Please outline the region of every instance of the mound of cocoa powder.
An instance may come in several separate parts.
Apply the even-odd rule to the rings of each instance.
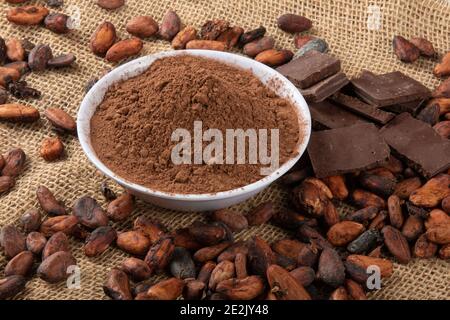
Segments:
[[[261,164],[209,164],[188,164],[174,165],[171,159],[172,148],[179,142],[171,142],[172,132],[179,128],[187,129],[193,135],[194,121],[202,121],[204,131],[210,128],[219,129],[225,135],[225,130],[238,128],[247,129],[279,129],[280,154],[280,165],[296,154],[296,148],[302,136],[296,111],[291,102],[278,96],[270,89],[259,81],[251,72],[239,69],[214,60],[185,55],[161,59],[152,64],[149,69],[140,75],[110,87],[91,120],[91,138],[93,147],[101,161],[114,172],[127,180],[161,191],[177,193],[212,193],[229,190],[249,184],[263,178],[260,171]],[[267,147],[270,151],[270,138]]]

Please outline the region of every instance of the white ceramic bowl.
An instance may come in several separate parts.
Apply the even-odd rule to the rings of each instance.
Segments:
[[[309,141],[311,129],[311,120],[308,106],[301,94],[292,83],[275,70],[254,60],[235,54],[215,51],[199,50],[184,50],[163,52],[139,58],[129,62],[113,70],[97,82],[86,95],[81,104],[77,118],[77,130],[80,143],[89,160],[103,173],[113,179],[132,193],[143,200],[166,208],[185,211],[203,211],[221,209],[242,202],[260,192],[285,173],[295,164],[304,152]],[[101,162],[92,147],[90,137],[90,121],[98,105],[102,102],[105,92],[113,83],[133,77],[142,73],[156,60],[166,57],[186,54],[196,56],[215,59],[222,62],[252,71],[262,82],[267,84],[271,80],[276,79],[277,87],[272,89],[280,96],[290,99],[297,108],[300,127],[303,128],[303,139],[298,146],[298,155],[280,166],[278,170],[258,181],[240,188],[212,194],[175,194],[154,190],[131,182],[117,175]]]

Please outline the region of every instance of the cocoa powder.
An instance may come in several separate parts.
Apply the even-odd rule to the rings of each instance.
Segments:
[[[188,130],[193,140],[194,121],[202,121],[203,132],[209,129],[218,129],[222,133],[225,145],[225,129],[268,129],[279,129],[279,165],[296,155],[298,142],[303,138],[296,111],[290,101],[280,97],[273,91],[262,83],[250,72],[213,60],[185,55],[161,59],[152,64],[149,69],[142,74],[111,86],[91,120],[91,139],[93,147],[101,161],[114,172],[127,180],[161,191],[180,193],[213,193],[238,188],[261,179],[260,169],[268,166],[260,164],[248,164],[248,138],[246,144],[246,164],[188,164],[174,165],[171,159],[172,148],[179,142],[171,142],[171,136],[175,129],[182,128]],[[267,145],[269,158],[271,153],[269,135]],[[226,154],[226,148],[224,144],[224,159]],[[209,143],[202,142],[204,147]]]

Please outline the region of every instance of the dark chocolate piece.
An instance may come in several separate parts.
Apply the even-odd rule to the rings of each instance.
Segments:
[[[405,112],[407,112],[415,116],[421,107],[423,103],[426,100],[422,99],[404,103],[396,104],[390,106],[386,106],[382,107],[383,110],[391,112],[398,114]]]
[[[355,124],[367,122],[367,121],[359,116],[352,113],[336,105],[328,100],[317,103],[310,103],[309,106],[310,111],[313,122],[314,129],[333,129],[355,125]]]
[[[415,119],[408,113],[402,113],[394,118],[394,119],[380,130],[381,135],[393,150],[401,157],[407,161],[408,165],[425,177],[430,178],[450,168],[450,141],[442,137],[429,125],[419,120]]]
[[[318,52],[313,50],[308,52],[304,55],[276,69],[297,87],[300,89],[308,88],[322,80],[340,71],[341,67],[340,61],[330,55]]]
[[[349,127],[320,131],[312,133],[308,149],[308,153],[310,157],[313,168],[317,177],[320,178],[374,168],[383,165],[388,161],[390,154],[389,148],[381,136],[377,127],[371,123],[365,123],[363,124],[357,124]]]
[[[363,71],[360,77],[351,80],[355,93],[365,101],[376,106],[387,106],[396,104],[400,104],[430,97],[431,94],[428,88],[412,78],[398,71],[380,75],[376,75],[368,71]]]
[[[345,74],[340,72],[327,78],[308,88],[300,90],[306,101],[311,102],[320,102],[324,100],[332,95],[338,91],[343,87],[349,83],[349,81]]]
[[[353,112],[363,116],[375,122],[382,124],[386,124],[395,117],[395,114],[383,111],[372,105],[367,104],[358,99],[341,93],[337,93],[331,97],[333,101],[346,108]]]

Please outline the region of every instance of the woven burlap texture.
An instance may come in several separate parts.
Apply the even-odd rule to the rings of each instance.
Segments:
[[[10,24],[3,15],[0,19],[0,33],[3,38],[27,38],[35,43],[50,44],[55,54],[73,52],[77,58],[76,68],[58,71],[51,70],[38,74],[33,74],[27,78],[30,84],[43,92],[43,96],[40,100],[28,102],[43,112],[48,106],[61,107],[75,117],[84,93],[85,82],[112,66],[92,54],[88,48],[89,38],[98,24],[106,20],[114,23],[121,38],[129,37],[125,29],[126,21],[137,15],[150,15],[160,21],[166,10],[171,8],[177,11],[185,24],[199,27],[208,19],[223,18],[248,30],[263,25],[276,40],[278,47],[294,50],[293,36],[280,31],[276,25],[276,18],[283,13],[297,13],[308,17],[315,23],[311,33],[321,37],[329,43],[332,53],[342,59],[343,68],[348,75],[355,75],[364,68],[379,73],[401,70],[433,89],[438,83],[431,71],[436,61],[421,59],[413,64],[402,64],[392,54],[391,41],[393,35],[400,34],[406,37],[422,36],[430,40],[441,54],[450,49],[450,1],[388,0],[381,1],[283,0],[256,1],[252,0],[180,0],[176,1],[158,0],[127,0],[125,7],[113,12],[100,9],[93,0],[65,0],[63,8],[57,9],[64,12],[80,13],[80,27],[67,35],[57,35],[41,27],[23,27]],[[0,195],[0,226],[17,223],[20,216],[26,209],[38,206],[35,194],[37,186],[44,184],[70,208],[75,200],[83,195],[93,196],[105,205],[99,190],[100,183],[105,180],[87,160],[76,138],[64,137],[67,155],[65,160],[49,164],[39,157],[39,146],[43,138],[54,135],[47,121],[42,120],[34,124],[0,124],[0,152],[4,152],[13,147],[21,147],[26,151],[28,158],[25,172],[18,180],[15,188],[7,194]],[[439,259],[412,261],[408,266],[396,265],[394,275],[383,283],[383,288],[370,294],[373,299],[450,299],[450,264]],[[81,289],[69,289],[64,285],[50,285],[35,277],[28,283],[24,292],[18,295],[16,299],[104,299],[102,284],[109,269],[119,264],[127,255],[119,250],[110,249],[98,258],[87,258],[83,255],[81,244],[73,241],[73,251],[81,271]],[[134,218],[142,214],[160,219],[171,229],[188,225],[202,215],[197,213],[184,213],[165,210],[139,201],[133,216],[123,223],[115,226],[119,230],[130,227]],[[273,200],[278,208],[285,205],[287,193],[279,186],[274,185],[235,209],[245,211],[264,201]],[[271,241],[287,236],[284,232],[272,225],[251,228],[237,236],[245,239],[256,234],[267,240]],[[147,40],[142,55],[170,49],[169,43],[157,40]],[[378,7],[381,14],[379,28],[368,28],[367,20],[377,12]],[[2,252],[0,258],[0,271],[7,263]],[[2,14],[10,6],[3,1],[0,5]]]

